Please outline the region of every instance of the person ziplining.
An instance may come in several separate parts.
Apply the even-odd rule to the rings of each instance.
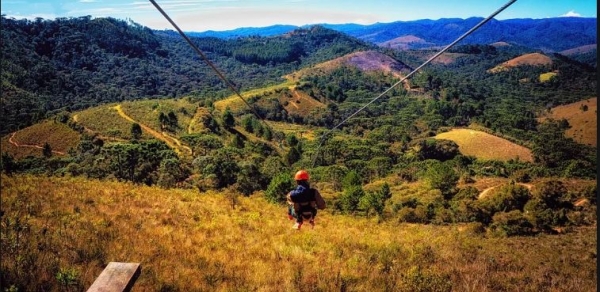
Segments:
[[[286,197],[288,205],[288,218],[296,221],[292,228],[298,230],[299,230],[306,219],[309,223],[314,229],[315,222],[315,218],[317,214],[317,209],[321,210],[325,209],[326,205],[324,200],[318,190],[310,187],[309,180],[309,173],[305,170],[300,170],[296,173],[294,178],[297,184],[296,188],[288,193]]]

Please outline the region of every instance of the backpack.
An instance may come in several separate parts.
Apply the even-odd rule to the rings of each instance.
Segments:
[[[316,211],[316,201],[315,196],[316,190],[312,188],[303,188],[300,193],[296,194],[297,195],[292,196],[292,200],[294,203],[294,210],[298,216],[302,216],[302,218],[308,220],[312,219]]]

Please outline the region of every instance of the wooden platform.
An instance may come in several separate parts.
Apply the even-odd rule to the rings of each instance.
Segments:
[[[141,268],[139,263],[132,263],[110,262],[86,292],[123,292],[130,291],[141,272]]]

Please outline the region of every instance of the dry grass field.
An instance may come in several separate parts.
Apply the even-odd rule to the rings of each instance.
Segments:
[[[241,93],[242,96],[247,102],[250,97],[258,97],[280,90],[293,86],[293,82],[289,80],[279,84],[262,88],[255,89],[247,91]],[[243,102],[237,95],[233,95],[226,98],[215,102],[214,106],[219,112],[223,112],[227,108],[235,112],[239,111],[248,107]]]
[[[489,160],[498,160],[505,161],[517,158],[522,161],[526,161],[533,162],[533,157],[531,151],[524,147],[511,142],[505,139],[480,131],[469,129],[452,129],[451,131],[442,133],[435,136],[436,139],[444,139],[454,141],[459,147],[459,151],[463,154],[477,157],[478,159]]]
[[[541,121],[550,118],[557,120],[566,119],[571,127],[566,131],[565,135],[572,138],[577,142],[588,145],[597,146],[597,97],[592,98],[569,104],[556,107],[551,109],[549,114],[539,119]],[[584,108],[588,108],[585,111]]]
[[[23,129],[2,138],[2,151],[10,153],[14,157],[18,159],[28,156],[42,156],[42,147],[45,143],[49,144],[55,155],[65,155],[69,149],[74,148],[78,145],[80,139],[80,135],[65,124],[51,120],[47,120]]]
[[[121,117],[115,108],[116,104],[109,104],[91,108],[83,111],[74,113],[74,120],[80,124],[91,132],[99,134],[103,136],[112,137],[123,139],[131,140],[131,122]],[[142,138],[151,138],[150,135],[143,133]]]
[[[532,53],[530,54],[526,54],[507,61],[487,71],[491,73],[495,73],[503,71],[508,70],[513,67],[524,65],[531,65],[535,66],[552,65],[552,59],[544,54],[538,53]]]
[[[125,102],[121,103],[121,107],[126,114],[138,123],[143,124],[155,130],[160,132],[161,126],[159,120],[160,112],[167,116],[169,112],[173,112],[177,116],[178,122],[177,134],[186,134],[188,130],[188,127],[195,113],[198,106],[184,98],[178,99],[162,99],[144,100],[129,102]]]
[[[250,197],[240,197],[233,193],[199,193],[195,190],[171,190],[107,181],[95,181],[66,177],[2,176],[2,255],[1,262],[3,286],[17,288],[21,291],[85,291],[110,261],[141,263],[142,272],[132,291],[596,291],[596,227],[582,227],[565,234],[527,237],[495,238],[476,233],[471,225],[453,225],[443,226],[400,223],[332,214],[329,209],[319,212],[315,229],[292,230],[283,206],[268,204],[259,192]],[[324,192],[328,204],[335,194]]]

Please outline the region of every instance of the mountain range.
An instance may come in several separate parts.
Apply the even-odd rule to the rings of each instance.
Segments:
[[[486,44],[498,42],[504,42],[541,50],[545,52],[557,52],[585,45],[596,44],[597,40],[597,18],[588,18],[561,17],[559,18],[491,20],[471,35],[463,40],[461,44]],[[429,48],[447,45],[481,21],[484,18],[473,17],[468,19],[446,18],[435,20],[398,21],[389,23],[378,23],[370,25],[350,24],[322,24],[322,26],[338,31],[365,41],[381,45],[398,38],[412,37],[414,41],[407,42],[407,49]],[[291,31],[300,27],[291,25],[275,25],[266,27],[246,28],[241,28],[225,31],[190,32],[190,35],[201,37],[214,37],[226,39],[251,36],[271,36],[280,35]]]

